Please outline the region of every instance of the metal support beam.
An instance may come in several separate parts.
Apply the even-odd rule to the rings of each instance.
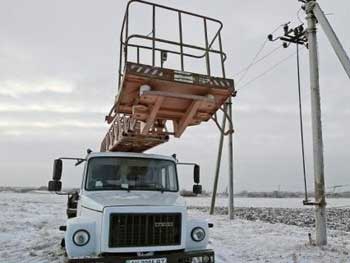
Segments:
[[[320,7],[318,3],[314,2],[313,5],[313,12],[315,16],[320,24],[335,52],[337,56],[349,78],[350,78],[350,60],[345,50],[333,29],[326,16]]]
[[[228,147],[228,157],[229,167],[228,176],[229,174],[228,182],[229,198],[228,203],[228,207],[229,219],[234,219],[234,180],[233,175],[234,177],[233,170],[233,132],[229,132],[231,133],[229,134]],[[227,106],[228,111],[228,115],[230,120],[229,125],[229,131],[233,131],[232,114],[232,104],[231,97],[228,102],[228,108]]]
[[[223,146],[224,138],[224,134],[226,123],[226,117],[224,113],[221,127],[222,131],[220,134],[220,136],[218,152],[216,164],[215,176],[214,181],[212,196],[211,200],[210,215],[212,215],[214,214],[215,206],[217,191],[218,184],[220,171],[222,155]],[[225,103],[224,110],[225,111],[227,112],[227,107]]]
[[[180,51],[181,67],[181,71],[184,71],[184,61],[183,44],[183,37],[182,20],[182,16],[181,12],[178,12],[179,26],[179,35],[180,47]]]
[[[196,113],[202,101],[198,100],[194,101],[193,101],[179,122],[175,131],[175,137],[179,138],[181,136],[185,129],[189,124],[192,120]]]
[[[155,104],[153,105],[149,114],[149,116],[145,124],[145,125],[142,130],[142,135],[147,135],[149,131],[150,128],[152,127],[155,120],[156,115],[159,110],[161,105],[164,100],[164,97],[158,97],[156,100]]]
[[[313,143],[314,172],[315,194],[316,212],[315,210],[316,218],[316,244],[320,246],[327,244],[326,212],[325,190],[324,177],[324,169],[323,146],[321,114],[320,96],[318,58],[317,32],[316,25],[316,18],[313,13],[314,1],[310,1],[306,3],[307,23],[307,29],[309,45],[310,80],[311,92],[311,103]]]
[[[155,46],[156,30],[156,7],[154,4],[153,8],[152,17],[152,65],[154,68],[155,64]]]
[[[207,19],[205,18],[203,19],[204,23],[205,40],[206,52],[206,61],[207,71],[207,75],[209,76],[211,75],[210,62],[210,54],[209,49],[210,51],[208,36],[208,32]]]

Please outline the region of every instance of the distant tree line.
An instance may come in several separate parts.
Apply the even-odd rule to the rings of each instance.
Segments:
[[[236,197],[257,198],[304,198],[304,192],[280,191],[275,191],[242,191],[235,194]],[[0,186],[0,192],[26,193],[36,191],[47,191],[47,186],[33,187],[16,187]],[[350,198],[350,191],[334,192],[328,192],[327,195],[328,198]],[[183,189],[180,191],[180,195],[186,197],[195,197],[196,195],[190,190]],[[211,196],[211,192],[204,190],[200,196]],[[79,191],[79,189],[70,189],[66,188],[68,189],[63,189],[64,192]],[[226,191],[222,193],[218,193],[218,196],[227,197],[228,195]],[[308,195],[310,198],[314,197],[314,193],[309,191]]]

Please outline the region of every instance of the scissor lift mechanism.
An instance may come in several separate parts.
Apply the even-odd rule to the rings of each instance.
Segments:
[[[234,83],[232,79],[226,79],[224,64],[226,56],[222,49],[221,35],[222,23],[218,20],[184,11],[144,1],[134,0],[128,3],[121,32],[119,72],[119,87],[115,102],[106,119],[111,125],[101,145],[101,151],[121,151],[142,152],[167,141],[170,135],[179,138],[188,126],[198,125],[213,118],[216,122],[216,113],[230,97],[235,95]],[[129,35],[129,12],[133,4],[141,4],[152,9],[153,18],[152,29],[152,36],[135,34]],[[178,18],[179,42],[157,37],[155,19],[157,10],[166,10],[177,13]],[[188,44],[183,41],[183,30],[182,19],[184,15],[203,20],[205,46]],[[185,57],[205,60],[206,74],[199,74],[185,71]],[[220,56],[222,76],[218,77],[212,76],[210,58],[213,53]],[[169,53],[180,59],[181,69],[163,68]],[[219,29],[211,40],[208,36],[208,23],[215,23]],[[152,61],[142,61],[142,51],[152,51]],[[136,50],[137,56],[134,62],[129,55],[132,49]],[[156,43],[165,43],[172,48],[158,48]],[[183,51],[186,49],[203,52],[202,55]],[[213,48],[214,44],[218,44],[219,50]],[[172,132],[168,127],[172,123]],[[159,54],[160,61],[155,61]],[[137,44],[133,43],[134,39],[138,40]]]

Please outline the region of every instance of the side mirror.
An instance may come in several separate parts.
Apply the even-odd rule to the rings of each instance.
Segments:
[[[200,182],[200,166],[196,164],[194,167],[194,182],[197,184],[201,183]]]
[[[196,184],[197,185],[193,185],[193,192],[196,196],[197,195],[202,193],[202,185]]]
[[[60,181],[52,180],[54,181],[49,181],[48,186],[48,191],[55,192],[60,192],[62,188],[62,184],[61,181]]]
[[[55,181],[59,181],[61,180],[62,172],[62,160],[60,159],[56,159],[55,161],[54,159],[53,172],[53,180]]]

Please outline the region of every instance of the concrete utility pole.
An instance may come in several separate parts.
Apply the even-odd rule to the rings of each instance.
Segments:
[[[325,191],[323,145],[322,131],[320,98],[318,58],[317,31],[316,24],[319,23],[322,27],[339,60],[350,79],[350,59],[328,20],[326,16],[319,5],[316,0],[297,0],[305,4],[302,8],[306,11],[307,29],[305,34],[303,24],[293,29],[289,29],[288,24],[284,25],[284,35],[275,39],[271,33],[267,38],[271,41],[275,41],[278,39],[284,41],[283,46],[288,47],[290,43],[301,45],[308,43],[309,51],[311,98],[313,145],[314,168],[315,202],[308,201],[304,167],[305,195],[304,205],[316,205],[315,213],[316,221],[316,244],[320,246],[327,244],[326,208]],[[303,133],[301,127],[302,149],[304,149],[303,143]],[[297,58],[299,53],[297,48]],[[299,88],[299,97],[300,95],[300,86]],[[303,151],[303,160],[304,158],[304,150]],[[299,79],[299,71],[298,73],[298,81]],[[299,67],[299,59],[298,64]],[[300,108],[301,111],[301,103]]]
[[[313,140],[314,175],[316,210],[316,244],[320,246],[327,244],[326,209],[325,193],[324,170],[323,143],[322,131],[320,97],[318,57],[317,32],[316,24],[317,22],[315,15],[314,17],[313,9],[315,2],[309,0],[306,2],[307,26],[307,31],[309,50],[310,75],[311,99],[312,126]]]

